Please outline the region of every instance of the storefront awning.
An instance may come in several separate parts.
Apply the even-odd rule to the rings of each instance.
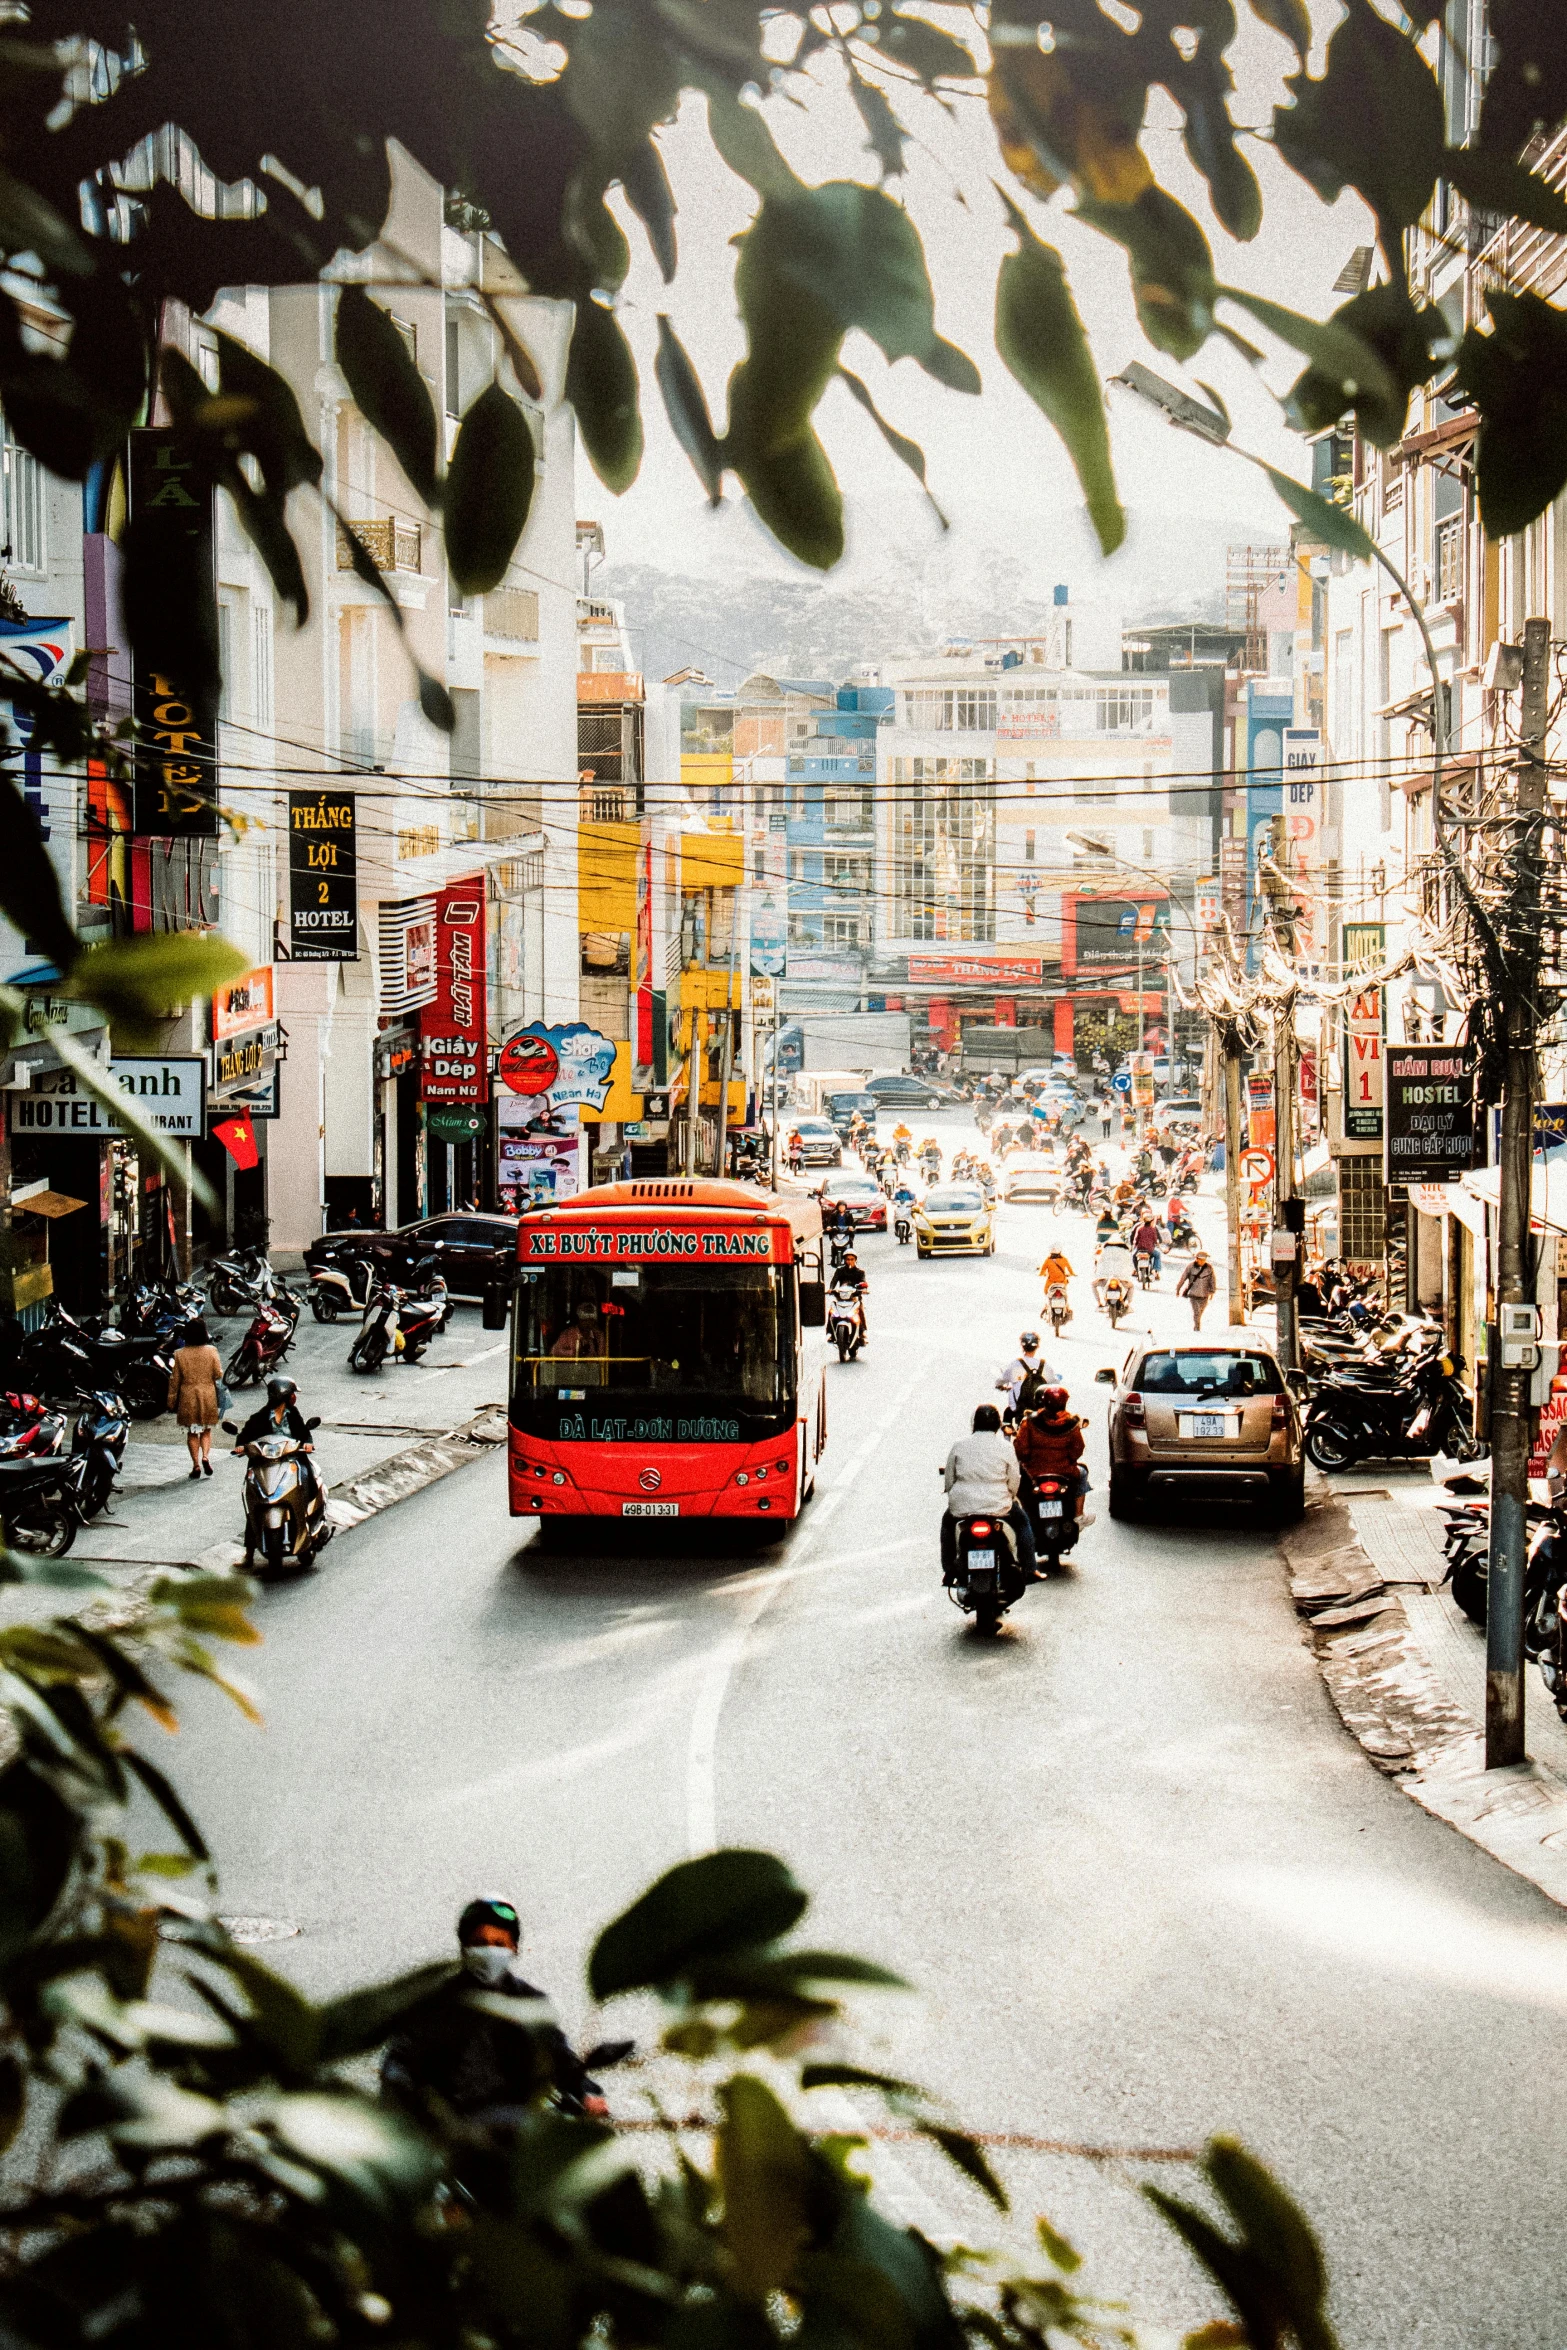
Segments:
[[[1544,1162],[1536,1160],[1533,1166],[1530,1222],[1533,1231],[1567,1232],[1567,1159],[1554,1158]],[[1494,1215],[1499,1205],[1500,1169],[1493,1167],[1472,1171],[1456,1188],[1470,1193]]]

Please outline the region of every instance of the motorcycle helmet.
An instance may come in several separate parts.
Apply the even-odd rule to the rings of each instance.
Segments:
[[[297,1382],[291,1377],[277,1373],[268,1380],[266,1392],[269,1404],[275,1407],[279,1404],[293,1404],[297,1397]]]
[[[1019,1343],[1022,1351],[1026,1354],[1034,1352],[1039,1348],[1040,1342],[1039,1333],[1028,1331],[1021,1335]]]
[[[1060,1385],[1052,1385],[1044,1388],[1039,1393],[1038,1406],[1047,1416],[1054,1417],[1065,1411],[1069,1400],[1067,1387]]]
[[[519,1913],[514,1906],[499,1896],[487,1895],[473,1898],[460,1913],[456,1928],[458,1943],[465,1947],[475,1940],[482,1928],[497,1928],[509,1937],[514,1948],[520,1943],[521,1929]]]

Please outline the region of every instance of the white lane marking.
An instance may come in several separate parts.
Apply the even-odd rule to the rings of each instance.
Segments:
[[[731,1632],[713,1651],[694,1709],[688,1745],[686,1781],[688,1853],[694,1858],[714,1849],[717,1843],[716,1800],[716,1741],[720,1717],[732,1676],[763,1613],[806,1563],[856,1480],[902,1413],[908,1399],[927,1376],[923,1368],[908,1379],[818,1504],[814,1522],[798,1557],[768,1576],[754,1591],[748,1591]]]

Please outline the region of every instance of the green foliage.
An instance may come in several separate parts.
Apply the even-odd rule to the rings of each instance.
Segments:
[[[997,279],[995,334],[997,349],[1007,367],[1060,433],[1076,467],[1103,552],[1112,553],[1125,537],[1125,517],[1116,492],[1102,392],[1059,253],[1040,242],[1019,209],[1004,198],[1019,249],[1004,259]]]
[[[1474,401],[1480,420],[1475,479],[1482,519],[1489,535],[1499,538],[1522,529],[1545,509],[1567,481],[1567,315],[1533,293],[1509,294],[1493,291],[1488,297],[1491,331],[1468,330],[1459,348],[1457,378]]]
[[[1316,81],[1303,71],[1289,82],[1293,103],[1275,110],[1274,136],[1281,153],[1326,202],[1333,202],[1346,187],[1358,190],[1376,217],[1385,260],[1395,277],[1403,276],[1402,232],[1418,223],[1430,200],[1443,162],[1445,126],[1440,90],[1412,40],[1365,0],[1351,0],[1329,43],[1326,74]]]
[[[339,293],[335,326],[335,352],[354,399],[367,421],[387,440],[412,487],[427,507],[435,508],[439,500],[437,419],[427,386],[402,335],[389,315],[358,285],[349,285]]]
[[[505,576],[526,523],[534,487],[536,455],[531,431],[522,409],[495,381],[480,393],[461,421],[445,489],[447,559],[454,584],[464,595],[485,592],[498,586]]]
[[[1336,349],[1330,366],[1314,351],[1311,364],[1292,388],[1287,402],[1292,419],[1303,431],[1314,433],[1333,428],[1347,414],[1353,414],[1367,438],[1382,448],[1393,445],[1403,433],[1411,393],[1433,375],[1437,352],[1450,349],[1450,333],[1443,315],[1431,305],[1416,305],[1402,283],[1386,283],[1352,297],[1333,313],[1327,327],[1352,340]],[[1374,377],[1358,360],[1357,349],[1369,349],[1378,364]]]

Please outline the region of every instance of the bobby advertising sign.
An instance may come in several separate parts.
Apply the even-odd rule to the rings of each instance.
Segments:
[[[1385,1174],[1390,1182],[1442,1183],[1454,1180],[1471,1168],[1474,1156],[1473,1073],[1468,1048],[1455,1045],[1385,1045],[1383,1056],[1385,1079]]]
[[[205,1134],[206,1064],[201,1058],[138,1058],[112,1059],[106,1072],[115,1087],[134,1101],[139,1114],[166,1136],[199,1139]],[[30,1090],[12,1095],[10,1114],[13,1133],[49,1133],[94,1138],[115,1138],[128,1130],[99,1098],[80,1087],[73,1071],[59,1068],[39,1074]]]
[[[436,997],[419,1014],[421,1055],[420,1096],[427,1103],[479,1106],[488,1101],[488,1046],[484,883],[482,875],[441,889],[437,896],[435,930]]]
[[[555,1122],[560,1113],[582,1109],[601,1111],[610,1089],[615,1063],[615,1045],[583,1022],[552,1025],[533,1021],[508,1039],[498,1058],[498,1075],[517,1101],[510,1105],[516,1126]]]
[[[316,792],[292,791],[288,794],[290,888],[289,953],[292,960],[358,960],[358,932],[355,794],[335,788]]]

